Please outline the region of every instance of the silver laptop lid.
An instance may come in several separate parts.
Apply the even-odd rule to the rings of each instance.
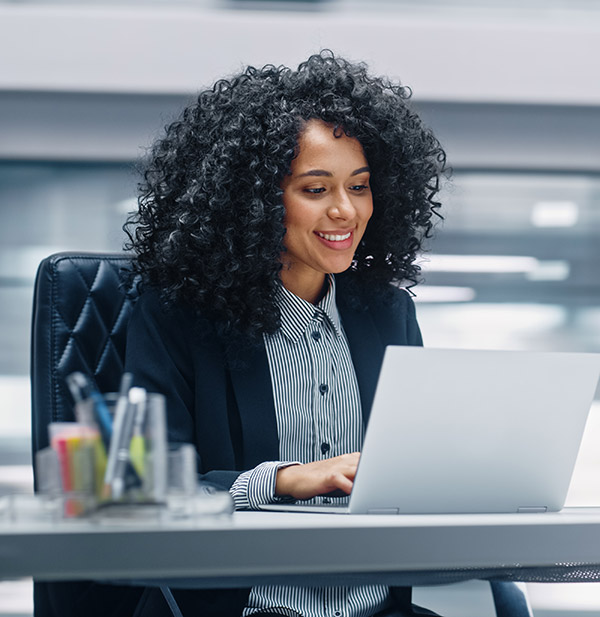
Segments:
[[[554,511],[563,507],[584,429],[600,372],[600,354],[462,350],[403,347],[387,347],[350,503],[351,513],[383,512],[428,513]]]

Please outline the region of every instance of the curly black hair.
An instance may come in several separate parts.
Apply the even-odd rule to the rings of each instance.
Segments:
[[[134,252],[133,270],[145,284],[159,288],[166,304],[187,303],[202,315],[216,322],[221,331],[251,338],[278,330],[281,316],[273,298],[282,266],[285,231],[281,184],[297,151],[298,137],[308,120],[319,119],[360,142],[370,167],[374,211],[347,275],[355,302],[366,303],[369,296],[382,296],[392,281],[416,284],[419,268],[414,261],[425,239],[431,235],[433,216],[440,204],[435,199],[445,167],[445,154],[436,138],[409,106],[410,89],[369,74],[366,65],[351,63],[326,50],[302,63],[295,71],[283,66],[247,67],[242,73],[201,92],[195,103],[186,108],[179,119],[166,128],[166,135],[153,145],[140,186],[139,210],[130,216],[124,227],[129,239],[125,248]]]

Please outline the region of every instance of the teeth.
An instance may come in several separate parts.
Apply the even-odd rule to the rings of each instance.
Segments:
[[[341,235],[337,235],[327,234],[319,232],[317,232],[318,235],[323,238],[329,241],[342,241],[347,239],[351,236],[351,232],[346,233],[348,234]]]

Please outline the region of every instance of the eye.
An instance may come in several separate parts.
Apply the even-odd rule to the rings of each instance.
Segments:
[[[304,191],[305,192],[311,194],[319,194],[325,191],[325,188],[323,187],[320,187],[316,188],[307,188],[303,189]]]
[[[364,184],[360,184],[358,185],[354,185],[348,188],[351,190],[355,192],[361,192],[366,190],[369,188],[368,185]]]

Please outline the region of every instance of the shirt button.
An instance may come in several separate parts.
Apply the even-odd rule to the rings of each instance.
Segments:
[[[316,341],[318,341],[321,339],[321,335],[320,332],[316,331],[313,331],[311,334],[312,338]]]
[[[334,614],[335,617],[341,617],[342,613],[339,611],[335,611]]]
[[[330,448],[330,444],[326,442],[323,442],[320,447],[322,454],[325,454],[329,452]]]
[[[328,385],[323,383],[319,385],[319,391],[323,396],[328,390]]]

